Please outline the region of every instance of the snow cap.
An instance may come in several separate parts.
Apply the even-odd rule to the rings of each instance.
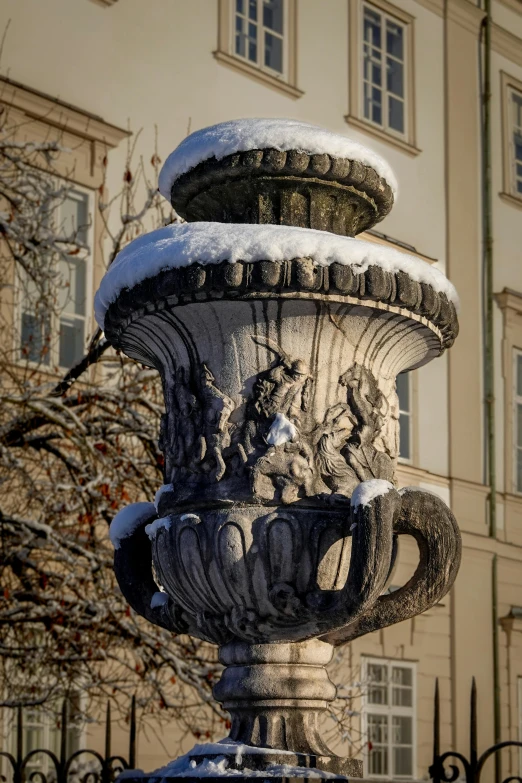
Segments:
[[[122,508],[117,514],[112,521],[109,532],[110,539],[115,549],[119,549],[121,540],[130,536],[142,522],[149,520],[157,516],[154,504],[147,502],[138,502]]]
[[[398,189],[397,182],[392,170],[386,161],[373,151],[345,136],[315,125],[288,119],[240,119],[228,121],[204,128],[186,137],[168,157],[159,174],[159,191],[170,202],[172,184],[181,176],[200,163],[213,157],[219,160],[234,153],[257,149],[276,149],[282,151],[288,151],[294,149],[312,154],[327,154],[337,157],[358,161],[373,168],[388,184],[395,195]]]
[[[379,479],[370,479],[359,484],[354,491],[351,497],[351,507],[355,509],[361,506],[366,507],[376,498],[384,495],[394,488],[390,481]]]
[[[435,291],[443,293],[458,307],[458,297],[455,289],[443,273],[423,260],[376,243],[307,228],[273,225],[228,224],[209,222],[172,224],[143,235],[128,244],[118,255],[103,278],[95,298],[95,315],[98,323],[103,329],[106,312],[122,291],[133,287],[165,270],[189,266],[194,263],[217,264],[226,261],[233,263],[240,260],[247,263],[262,261],[282,261],[310,257],[317,266],[327,266],[336,263],[352,267],[355,273],[362,273],[371,266],[377,266],[391,273],[403,271],[416,281],[429,284]]]

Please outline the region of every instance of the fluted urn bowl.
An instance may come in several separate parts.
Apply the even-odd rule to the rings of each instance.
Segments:
[[[390,566],[392,532],[382,523],[356,543],[358,530],[351,532],[350,499],[359,483],[375,479],[393,483],[398,450],[398,402],[395,390],[396,374],[424,364],[451,344],[457,330],[452,288],[443,276],[422,262],[376,245],[323,232],[287,227],[199,223],[165,227],[129,245],[107,274],[98,296],[98,315],[111,342],[130,356],[157,369],[162,376],[166,406],[160,439],[165,458],[165,484],[156,501],[160,519],[150,531],[156,578],[187,619],[191,632],[220,643],[233,638],[262,641],[302,640],[337,629],[365,606],[363,585],[381,588]],[[351,562],[353,571],[363,565],[361,574],[347,578]],[[343,590],[356,596],[351,610]]]

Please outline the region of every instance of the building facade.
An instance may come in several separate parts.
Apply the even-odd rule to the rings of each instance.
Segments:
[[[491,39],[491,122],[494,321],[494,370],[496,453],[496,525],[491,524],[485,393],[489,383],[484,340],[485,327],[483,227],[484,181],[480,168],[484,139],[481,107],[484,9],[470,0],[152,0],[4,0],[0,8],[0,31],[8,25],[3,48],[0,99],[45,127],[65,127],[75,159],[73,196],[66,207],[78,224],[82,212],[92,212],[107,148],[109,152],[107,188],[116,193],[125,159],[127,130],[141,132],[136,149],[146,157],[152,155],[156,126],[159,154],[162,159],[192,130],[236,117],[289,117],[319,124],[373,148],[390,163],[400,184],[394,211],[365,238],[408,250],[445,271],[461,295],[460,335],[451,352],[398,381],[401,404],[401,483],[435,491],[450,505],[463,532],[463,563],[455,587],[443,601],[424,615],[353,642],[346,676],[367,683],[361,692],[361,750],[369,778],[426,779],[431,753],[433,689],[436,676],[441,687],[442,746],[466,752],[470,679],[476,676],[480,700],[479,747],[485,748],[495,740],[495,701],[501,739],[522,739],[522,1],[493,0]],[[82,268],[75,271],[81,304],[66,313],[56,363],[70,366],[93,326],[92,296],[104,271],[95,250],[102,227],[95,220],[88,243],[94,249]],[[138,751],[139,766],[147,770],[161,765],[172,751],[167,733],[160,739],[142,736]],[[409,579],[416,562],[416,546],[404,544],[391,589]],[[519,756],[513,752],[503,758],[504,774],[519,775]],[[21,329],[31,330],[30,316],[21,307]],[[101,742],[95,732],[86,742]]]

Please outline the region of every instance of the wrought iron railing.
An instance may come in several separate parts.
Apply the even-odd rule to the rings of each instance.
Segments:
[[[430,776],[434,783],[450,783],[465,778],[466,783],[480,783],[481,776],[486,762],[493,756],[495,760],[495,778],[498,783],[502,780],[500,753],[503,749],[510,747],[522,748],[522,742],[509,740],[495,744],[479,755],[477,737],[477,691],[475,678],[472,679],[470,702],[469,753],[468,757],[457,751],[440,752],[440,700],[438,679],[435,688],[434,711],[433,762],[429,769]],[[522,782],[522,777],[518,775],[509,775],[501,783],[510,783],[514,781]],[[451,760],[459,763],[450,763]]]
[[[68,755],[67,750],[67,742],[69,721],[67,700],[63,702],[61,714],[60,737],[60,750],[58,755],[48,748],[35,748],[24,754],[23,741],[24,733],[23,708],[18,706],[16,719],[17,727],[15,753],[0,750],[0,759],[5,759],[8,770],[8,775],[0,773],[0,780],[4,783],[70,783],[73,777],[81,783],[113,783],[122,770],[136,768],[136,704],[133,696],[131,704],[129,731],[129,746],[128,759],[111,753],[111,714],[110,701],[107,705],[105,733],[105,742],[103,754],[93,749],[79,749]],[[50,770],[32,769],[31,762],[43,757],[47,758],[50,763]],[[78,767],[79,759],[92,761],[86,770],[84,764]]]

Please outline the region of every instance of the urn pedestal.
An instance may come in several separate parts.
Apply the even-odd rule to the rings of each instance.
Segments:
[[[165,456],[165,482],[156,499],[156,513],[136,523],[122,536],[115,554],[116,576],[129,603],[149,620],[179,633],[188,633],[217,644],[225,671],[213,694],[231,714],[232,726],[226,752],[190,753],[196,778],[202,764],[224,758],[231,775],[247,769],[270,776],[299,775],[303,768],[340,776],[361,776],[361,762],[335,756],[321,740],[319,723],[336,691],[325,670],[335,646],[424,611],[443,596],[454,581],[460,558],[460,536],[453,515],[439,498],[427,492],[395,489],[399,412],[395,383],[396,375],[422,365],[450,347],[457,333],[454,290],[442,275],[420,260],[346,236],[382,218],[392,205],[392,190],[384,178],[364,161],[328,154],[311,132],[310,150],[239,149],[226,157],[204,159],[177,177],[163,176],[163,185],[182,214],[199,222],[163,228],[130,244],[109,270],[97,296],[97,314],[112,345],[160,372],[166,402],[159,441]],[[385,590],[401,535],[413,535],[419,545],[419,564],[411,581],[390,595]],[[166,166],[171,176],[183,155],[183,143]],[[163,603],[150,602],[158,588],[165,596]],[[206,222],[209,218],[237,221],[229,224]]]

